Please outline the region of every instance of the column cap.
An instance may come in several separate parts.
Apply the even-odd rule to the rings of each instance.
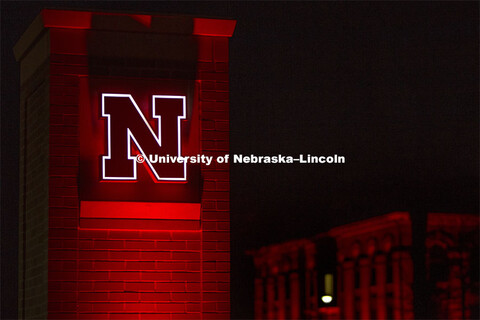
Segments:
[[[112,31],[154,33],[219,37],[232,37],[236,24],[236,20],[230,19],[224,19],[178,15],[165,15],[145,13],[136,13],[68,10],[50,9],[43,9],[21,37],[14,47],[14,54],[17,61],[21,59],[24,54],[40,34],[47,28]]]

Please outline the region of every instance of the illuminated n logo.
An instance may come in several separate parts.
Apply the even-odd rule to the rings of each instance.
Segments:
[[[154,181],[186,181],[186,164],[177,162],[171,163],[151,163],[148,156],[151,155],[181,157],[181,120],[186,118],[186,96],[158,95],[152,95],[152,118],[156,119],[157,130],[153,129],[130,94],[119,94],[103,93],[102,98],[102,117],[107,118],[107,154],[102,157],[102,180],[137,180],[137,163],[135,159],[137,155],[132,153],[131,141],[143,156]]]

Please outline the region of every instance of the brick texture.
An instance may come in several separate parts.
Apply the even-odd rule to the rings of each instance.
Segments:
[[[200,229],[192,231],[172,230],[148,230],[80,229],[79,221],[78,173],[79,169],[79,78],[91,74],[118,75],[132,69],[132,58],[110,62],[98,56],[92,58],[78,46],[71,52],[66,52],[66,44],[85,40],[86,31],[50,28],[49,59],[39,64],[22,64],[22,68],[36,68],[22,86],[22,160],[21,221],[20,306],[22,318],[78,319],[228,319],[230,314],[229,164],[215,164],[201,167],[203,182]],[[194,50],[198,49],[194,65],[201,120],[201,154],[216,156],[225,155],[229,152],[228,37],[191,36]],[[135,75],[142,74],[147,77],[157,74],[188,74],[185,70],[175,73],[176,66],[167,71],[164,63],[159,63],[157,68],[144,69],[145,57],[138,59]],[[139,44],[143,37],[154,37],[139,33]]]
[[[20,155],[19,228],[19,318],[45,318],[47,314],[47,297],[45,293],[47,289],[48,253],[48,156],[49,89],[48,73],[49,61],[44,52],[37,54],[47,41],[46,37],[41,37],[32,49],[31,53],[25,56],[26,63],[35,63],[35,70],[31,70],[27,77],[22,73],[21,81],[20,118]]]

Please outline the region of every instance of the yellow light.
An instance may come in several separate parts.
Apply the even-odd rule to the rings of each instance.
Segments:
[[[324,278],[325,286],[325,295],[328,296],[332,296],[333,294],[333,275],[331,274],[325,274]]]
[[[333,298],[331,297],[333,296],[325,295],[323,296],[321,297],[323,298],[321,298],[323,302],[327,304],[331,302]]]

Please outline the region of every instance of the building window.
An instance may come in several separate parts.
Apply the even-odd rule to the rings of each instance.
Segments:
[[[314,273],[313,271],[309,271],[310,275],[309,292],[310,297],[314,297],[315,295],[315,291],[314,282],[315,280]]]
[[[370,302],[370,319],[377,319],[377,314],[376,303],[377,301],[375,296],[373,296]]]
[[[386,318],[389,319],[394,319],[393,300],[393,294],[392,292],[388,292],[386,298]]]
[[[265,277],[263,280],[263,302],[267,302],[267,292],[268,294],[267,285],[267,280]]]
[[[429,255],[430,261],[429,280],[433,282],[444,282],[448,281],[449,271],[449,267],[448,262],[449,262],[447,254],[446,249],[439,246],[435,246],[430,249]]]
[[[285,291],[286,299],[289,299],[290,297],[290,282],[289,280],[290,274],[288,274],[284,277],[285,285]]]
[[[393,266],[392,255],[390,252],[387,256],[387,262],[386,267],[387,277],[386,282],[389,283],[393,283]]]
[[[279,297],[278,279],[276,278],[274,278],[274,286],[273,284],[274,290],[274,300],[277,301],[278,301]]]
[[[359,259],[357,259],[354,266],[354,281],[355,287],[356,289],[360,288],[360,266]]]
[[[370,286],[376,286],[377,283],[376,278],[376,269],[374,265],[372,264],[371,268],[370,277]]]

